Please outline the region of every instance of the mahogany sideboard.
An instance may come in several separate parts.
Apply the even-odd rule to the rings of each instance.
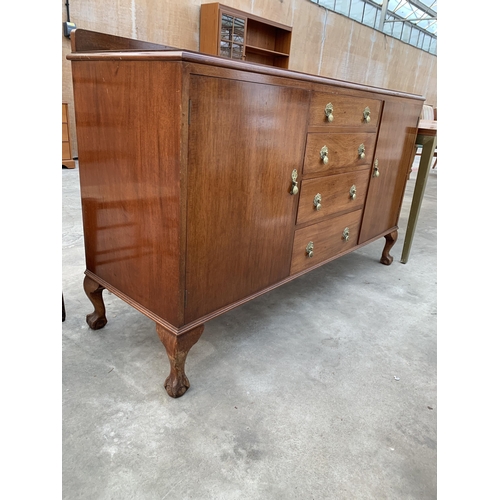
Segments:
[[[221,314],[364,245],[385,237],[381,263],[388,265],[393,261],[389,252],[397,238],[398,221],[424,97],[188,51],[81,30],[72,32],[72,67],[86,261],[84,288],[95,310],[86,317],[91,329],[103,328],[107,322],[102,294],[105,288],[153,320],[170,362],[170,373],[164,384],[169,396],[181,397],[190,386],[185,373],[186,355],[203,333],[204,323]]]

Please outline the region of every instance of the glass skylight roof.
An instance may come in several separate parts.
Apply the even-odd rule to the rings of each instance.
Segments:
[[[425,51],[436,54],[437,46],[437,0],[309,0],[328,9],[351,18],[375,29],[382,31],[388,35],[415,46]],[[384,20],[381,18],[385,10]]]
[[[433,34],[437,35],[437,1],[433,0],[407,1],[405,0],[388,0],[388,13],[393,13]],[[382,0],[375,2],[382,5]]]

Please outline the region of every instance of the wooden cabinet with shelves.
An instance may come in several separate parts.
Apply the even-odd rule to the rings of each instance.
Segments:
[[[72,157],[71,143],[70,136],[69,126],[68,107],[68,103],[62,103],[62,166],[72,169],[75,168],[75,162]]]
[[[200,52],[251,62],[284,68],[288,68],[292,32],[292,28],[218,3],[201,4],[200,21]]]

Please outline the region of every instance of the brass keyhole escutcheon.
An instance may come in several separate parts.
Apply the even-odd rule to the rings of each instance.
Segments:
[[[321,208],[321,199],[322,201],[321,194],[319,193],[317,194],[316,194],[314,198],[313,203],[317,211],[319,211]]]
[[[363,112],[363,120],[367,123],[371,122],[370,121],[370,108],[368,107],[366,107]]]
[[[305,250],[308,258],[312,258],[313,256],[314,243],[311,240],[307,245]]]
[[[327,164],[329,160],[328,157],[328,152],[329,154],[328,148],[326,145],[322,147],[320,151],[320,157],[323,164]]]
[[[298,173],[296,169],[295,168],[292,172],[291,176],[292,180],[292,186],[290,192],[291,195],[295,195],[298,194],[299,189],[298,188],[298,184],[297,180],[298,176]]]
[[[343,240],[347,242],[349,238],[349,227],[346,227],[343,231],[342,236]]]
[[[332,122],[334,118],[333,113],[333,105],[330,101],[325,107],[325,111],[326,119],[329,121],[327,122]]]
[[[376,159],[374,163],[374,168],[373,177],[379,177],[380,173],[380,172],[378,168],[378,159]]]
[[[350,188],[349,195],[350,193],[350,198],[354,200],[356,197],[356,186],[354,185]]]
[[[360,144],[360,146],[358,148],[358,155],[360,159],[364,159],[365,157],[365,150],[366,152],[365,146],[364,144]]]

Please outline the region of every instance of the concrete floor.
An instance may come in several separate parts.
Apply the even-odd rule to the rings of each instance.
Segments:
[[[105,290],[108,324],[100,331],[89,330],[84,317],[93,309],[82,288],[84,264],[78,166],[73,170],[62,169],[63,200],[63,287],[67,318],[62,324],[63,410],[62,435],[62,499],[106,499],[185,500],[268,499],[273,500],[432,499],[437,497],[437,368],[436,231],[437,170],[431,171],[409,260],[405,266],[400,260],[416,173],[412,173],[405,196],[400,222],[399,238],[391,253],[395,260],[390,267],[379,264],[384,238],[207,323],[202,337],[189,354],[185,368],[192,386],[181,399],[171,399],[162,386],[170,365],[152,321]]]

